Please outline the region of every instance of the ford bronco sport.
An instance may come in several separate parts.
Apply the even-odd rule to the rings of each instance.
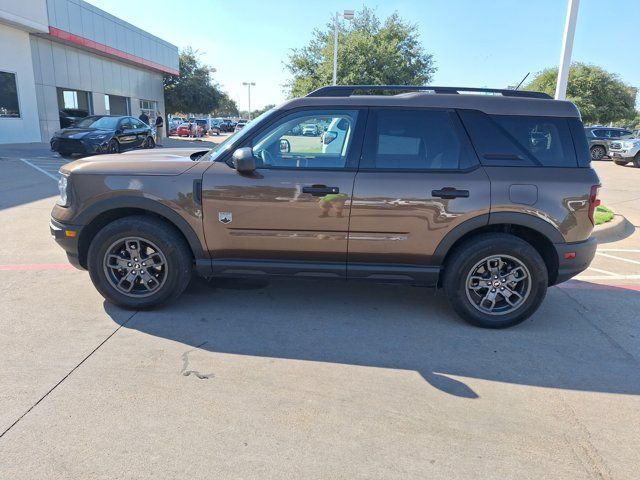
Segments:
[[[534,313],[543,300],[548,286],[567,280],[588,267],[597,248],[592,233],[599,181],[590,164],[591,156],[579,112],[571,102],[553,100],[544,93],[506,90],[392,86],[339,86],[322,88],[267,112],[211,150],[164,149],[81,159],[61,167],[60,198],[52,212],[51,231],[74,265],[88,270],[95,286],[107,300],[129,309],[151,307],[176,298],[188,285],[193,269],[205,277],[246,276],[285,276],[397,282],[443,288],[453,309],[466,321],[482,327],[499,328],[517,324]],[[328,126],[322,139],[292,134],[308,123]]]

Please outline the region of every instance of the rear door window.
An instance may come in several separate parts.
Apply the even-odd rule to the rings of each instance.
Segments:
[[[453,111],[422,109],[409,110],[401,109],[371,109],[369,118],[365,143],[366,149],[361,167],[379,170],[455,170],[472,166],[477,160],[460,127],[459,120]]]
[[[480,111],[460,111],[461,116],[481,159],[482,163],[486,165],[573,167],[577,166],[577,161],[571,133],[567,119],[556,117],[550,117],[503,115],[487,115]]]

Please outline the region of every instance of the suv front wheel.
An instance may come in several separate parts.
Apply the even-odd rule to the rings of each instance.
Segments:
[[[448,300],[454,310],[468,323],[485,328],[503,328],[515,325],[525,320],[535,312],[545,297],[548,281],[547,268],[539,253],[527,242],[515,236],[501,233],[489,233],[476,236],[466,241],[458,247],[446,263],[443,282]]]
[[[97,289],[107,300],[121,307],[132,309],[153,307],[176,298],[184,291],[190,281],[192,270],[192,261],[190,252],[184,240],[175,229],[160,220],[145,216],[130,216],[113,221],[97,233],[90,245],[88,255],[88,268],[91,279]]]

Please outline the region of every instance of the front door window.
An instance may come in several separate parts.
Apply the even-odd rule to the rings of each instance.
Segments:
[[[331,111],[314,111],[291,114],[278,122],[272,127],[252,141],[253,152],[257,162],[258,168],[319,169],[343,169],[351,166],[348,161],[349,150],[353,135],[358,112],[349,110]]]

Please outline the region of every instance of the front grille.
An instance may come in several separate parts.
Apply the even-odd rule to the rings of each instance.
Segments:
[[[84,146],[81,141],[77,139],[72,139],[59,137],[55,139],[55,143],[58,151],[83,152],[84,150]]]
[[[620,142],[612,142],[610,147],[611,149],[615,149],[617,150],[622,148],[622,146]]]

